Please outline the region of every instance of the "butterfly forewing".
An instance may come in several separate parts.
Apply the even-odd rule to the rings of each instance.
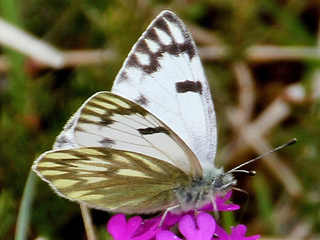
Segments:
[[[172,12],[164,11],[153,21],[142,35],[129,54],[113,85],[112,92],[137,103],[155,115],[176,133],[185,142],[198,158],[200,162],[208,161],[212,163],[216,150],[217,136],[215,114],[209,88],[194,42],[185,26]]]
[[[132,151],[156,158],[170,163],[178,167],[187,173],[193,175],[201,176],[202,170],[198,161],[190,149],[185,145],[181,139],[159,120],[154,116],[138,105],[121,97],[108,92],[99,92],[86,101],[86,103],[81,108],[79,117],[77,121],[74,133],[76,141],[80,146],[109,148],[128,151]]]
[[[109,149],[97,148],[79,148],[69,150],[51,151],[44,153],[34,164],[33,169],[60,195],[72,201],[83,202],[93,207],[109,211],[113,211],[127,213],[144,213],[153,212],[165,209],[176,204],[174,193],[173,189],[190,182],[189,176],[179,169],[164,161],[137,153]]]

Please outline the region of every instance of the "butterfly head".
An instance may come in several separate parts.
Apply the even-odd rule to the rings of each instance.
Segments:
[[[226,192],[236,185],[237,181],[234,178],[232,174],[227,172],[228,173],[222,173],[215,177],[212,181],[212,186],[213,192],[221,193],[222,192]]]

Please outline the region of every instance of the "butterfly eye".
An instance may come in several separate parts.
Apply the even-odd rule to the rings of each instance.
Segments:
[[[213,183],[213,188],[218,189],[222,188],[223,186],[223,175],[218,175],[217,179],[216,177]]]
[[[236,179],[235,181],[232,175],[227,173],[228,174],[221,174],[216,177],[213,181],[213,187],[214,189],[225,190],[235,185],[236,185]]]

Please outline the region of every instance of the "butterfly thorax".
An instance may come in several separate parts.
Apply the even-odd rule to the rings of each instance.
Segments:
[[[181,186],[176,189],[175,190],[176,197],[179,203],[180,208],[177,212],[186,212],[194,209],[198,209],[205,205],[209,203],[216,205],[212,202],[216,195],[222,196],[228,192],[232,187],[236,185],[236,181],[231,173],[224,173],[221,171],[216,171],[209,173],[202,177],[194,178],[190,183],[190,185],[185,186]]]

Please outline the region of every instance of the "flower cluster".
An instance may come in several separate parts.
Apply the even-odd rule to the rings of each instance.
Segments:
[[[108,223],[107,228],[109,232],[115,240],[183,240],[179,237],[169,229],[177,224],[180,234],[187,240],[210,240],[214,239],[223,240],[255,240],[261,237],[257,235],[246,237],[245,236],[247,228],[243,225],[238,225],[232,228],[229,235],[223,228],[219,226],[211,215],[202,211],[213,211],[211,203],[202,208],[200,212],[195,219],[193,212],[186,213],[181,215],[176,215],[169,213],[164,220],[163,224],[159,228],[159,224],[161,220],[161,216],[160,216],[144,221],[140,216],[132,217],[127,222],[124,214],[118,214],[112,217]],[[232,192],[231,191],[225,195],[227,196],[216,198],[217,211],[233,211],[240,208],[238,205],[226,203],[226,202],[231,196]]]

